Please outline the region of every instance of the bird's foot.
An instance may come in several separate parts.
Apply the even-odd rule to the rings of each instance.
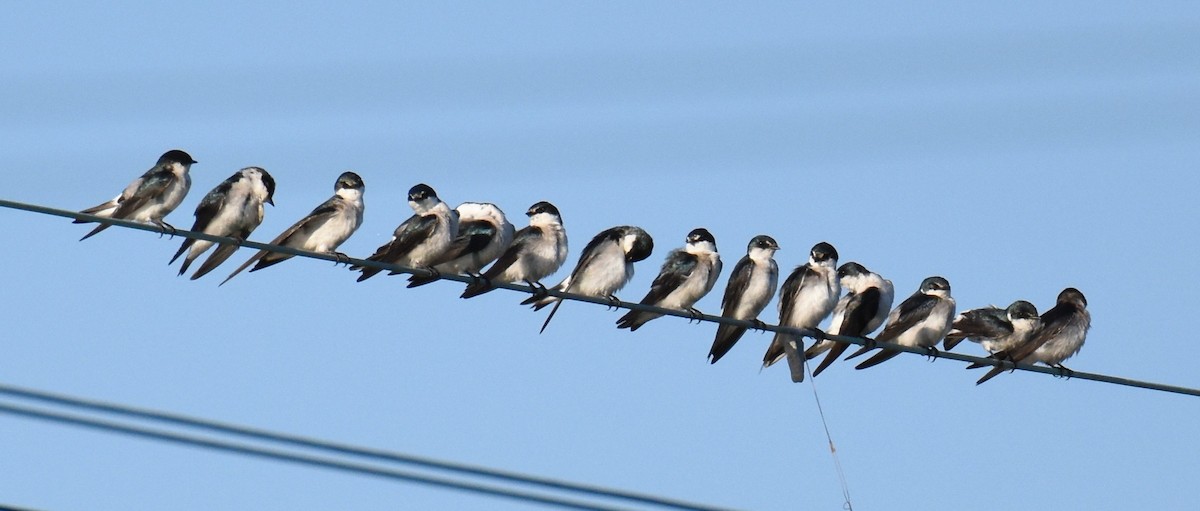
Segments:
[[[925,348],[927,358],[929,362],[933,362],[940,357],[940,352],[935,346],[929,346]]]
[[[1072,378],[1075,372],[1060,363],[1052,366],[1057,370],[1056,377],[1064,378],[1068,380]]]
[[[168,223],[160,220],[153,223],[158,227],[160,231],[160,238],[164,235],[169,235],[169,239],[173,239],[178,230]]]
[[[529,287],[533,298],[540,300],[546,298],[548,295],[548,290],[545,285],[544,285],[539,282],[530,281],[526,280],[525,282]]]
[[[760,332],[765,332],[767,327],[766,323],[756,318],[750,321],[754,324],[754,329]]]
[[[343,264],[350,267],[350,257],[343,253],[335,251],[331,253],[333,255],[335,267],[340,264]]]
[[[620,304],[620,299],[613,294],[609,294],[604,297],[608,304],[610,310],[614,309],[618,309]]]
[[[687,311],[690,317],[689,324],[693,322],[702,322],[703,313],[699,310],[693,307],[688,307]]]

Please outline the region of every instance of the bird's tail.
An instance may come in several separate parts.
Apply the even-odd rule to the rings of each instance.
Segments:
[[[174,263],[187,249],[191,247],[195,240],[192,238],[185,238],[180,247],[171,259],[168,264],[169,265]],[[181,270],[180,274],[181,276],[183,272]]]
[[[720,324],[717,331],[714,341],[709,353],[710,364],[714,364],[731,350],[731,349],[743,335],[747,328],[726,324]]]
[[[270,252],[265,250],[261,250],[228,275],[218,286],[222,285],[244,270],[251,265],[263,258]]]
[[[944,350],[949,351],[959,344],[965,337],[965,336],[960,333],[952,332],[945,337],[943,341],[943,346]]]
[[[94,229],[90,232],[81,238],[80,238],[79,242],[85,240],[95,235],[108,228],[112,224],[100,224]]]
[[[777,362],[785,356],[785,350],[784,345],[792,335],[777,331],[768,349],[764,355],[762,368],[769,367]]]
[[[804,357],[804,350],[802,337],[796,336],[792,336],[792,338],[784,342],[784,349],[785,355],[789,368],[792,381],[798,383],[804,381],[805,371],[804,365],[806,361]]]
[[[461,298],[465,299],[484,294],[493,290],[494,288],[488,280],[484,278],[479,278],[470,282],[460,296]]]
[[[198,270],[189,279],[195,280],[205,275],[213,270],[229,258],[235,252],[240,248],[240,245],[221,243],[214,249],[212,254],[208,257]]]
[[[855,369],[858,370],[869,368],[891,359],[899,354],[900,351],[885,348],[871,357],[856,366]]]
[[[992,369],[978,380],[977,379],[976,385],[982,384],[987,381],[1003,372],[1005,368],[1001,366],[997,366]]]
[[[844,360],[849,360],[855,358],[864,354],[875,348],[869,344],[860,347],[860,348],[850,355],[844,358]]]
[[[556,300],[554,306],[539,331],[539,334],[543,333],[546,328],[556,313],[562,302],[561,300]],[[538,310],[542,307],[535,306],[535,310]]]
[[[437,277],[429,276],[419,276],[416,274],[411,274],[408,280],[407,288],[413,288],[425,285],[441,279]]]
[[[827,355],[813,371],[813,377],[817,376],[827,368],[842,355],[850,345],[846,343],[835,342],[829,350]]]

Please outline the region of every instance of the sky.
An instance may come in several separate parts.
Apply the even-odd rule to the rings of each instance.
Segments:
[[[411,213],[404,198],[411,185],[428,182],[446,202],[493,201],[520,227],[529,204],[548,199],[560,208],[572,249],[564,277],[591,236],[613,225],[638,224],[655,238],[655,251],[619,296],[632,301],[643,296],[666,254],[697,226],[711,230],[729,271],[757,233],[775,236],[783,273],[806,261],[809,247],[821,241],[895,282],[898,303],[930,275],[946,276],[961,309],[1026,299],[1046,311],[1064,286],[1087,295],[1094,326],[1072,369],[1200,388],[1191,348],[1200,243],[1194,233],[1200,177],[1200,6],[1192,2],[1010,2],[999,5],[922,1],[905,3],[503,2],[400,3],[214,2],[13,3],[0,20],[0,198],[76,210],[108,200],[173,147],[194,156],[192,192],[167,221],[186,228],[202,195],[241,167],[264,166],[279,185],[254,240],[268,241],[329,196],[338,173],[354,169],[366,182],[364,225],[341,249],[365,258]],[[443,282],[407,290],[398,276],[355,283],[354,274],[323,261],[295,260],[216,285],[251,253],[244,249],[207,277],[191,282],[166,265],[181,241],[117,227],[79,243],[89,228],[55,217],[2,209],[0,382],[459,462],[744,509],[841,509],[843,498],[809,382],[793,385],[782,367],[757,368],[770,337],[751,332],[716,366],[705,362],[716,326],[663,317],[632,333],[613,327],[621,312],[583,303],[566,303],[543,335],[536,333],[545,316],[517,305],[522,296],[504,291],[460,301],[461,284]],[[1194,506],[1200,408],[1192,397],[1026,373],[1005,374],[980,387],[959,362],[904,356],[866,371],[838,362],[815,381],[856,509],[1179,509]],[[52,511],[95,509],[537,509],[528,504],[0,416],[0,503]],[[699,309],[718,313],[725,275]],[[774,303],[761,319],[777,321]]]

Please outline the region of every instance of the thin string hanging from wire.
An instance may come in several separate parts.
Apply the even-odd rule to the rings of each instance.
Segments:
[[[608,307],[650,312],[696,321],[734,325],[751,329],[780,332],[817,340],[824,339],[865,346],[870,340],[863,338],[827,334],[817,329],[799,329],[759,323],[706,314],[695,315],[690,312],[622,301],[613,302],[604,297],[587,296],[549,289],[546,294],[563,299],[598,304]],[[228,244],[236,244],[258,250],[264,250],[337,263],[343,263],[466,283],[474,281],[472,276],[452,274],[434,274],[426,270],[353,258],[341,258],[333,254],[311,252],[246,240],[239,240],[186,230],[175,230],[171,235]],[[158,226],[102,217],[83,213],[0,199],[0,207],[99,223],[163,234]],[[1088,372],[1072,371],[1070,378],[1200,397],[1200,389],[1158,383]],[[937,358],[1002,367],[1006,369],[1045,374],[1057,377],[1064,375],[1056,368],[975,356],[947,351],[937,353]],[[527,285],[492,282],[494,288],[527,293],[534,292]],[[891,344],[887,349],[924,356],[930,356],[925,349]]]
[[[847,511],[853,511],[848,482],[829,428],[828,422],[823,410],[815,382],[816,379],[812,373],[806,358],[803,363],[805,372],[808,372],[808,379],[811,385],[817,410],[825,432],[838,479],[843,493],[844,501],[843,507]]]

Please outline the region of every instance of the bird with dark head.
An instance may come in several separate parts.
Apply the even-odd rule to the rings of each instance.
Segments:
[[[711,290],[722,269],[722,265],[715,243],[715,239],[707,229],[697,228],[688,233],[683,248],[672,250],[667,256],[658,275],[654,280],[649,291],[639,303],[663,308],[687,311],[698,317],[701,313],[692,306]],[[662,316],[658,313],[631,310],[617,321],[618,328],[627,328],[634,332],[647,322]],[[648,256],[649,250],[635,246],[635,250],[645,250]]]

